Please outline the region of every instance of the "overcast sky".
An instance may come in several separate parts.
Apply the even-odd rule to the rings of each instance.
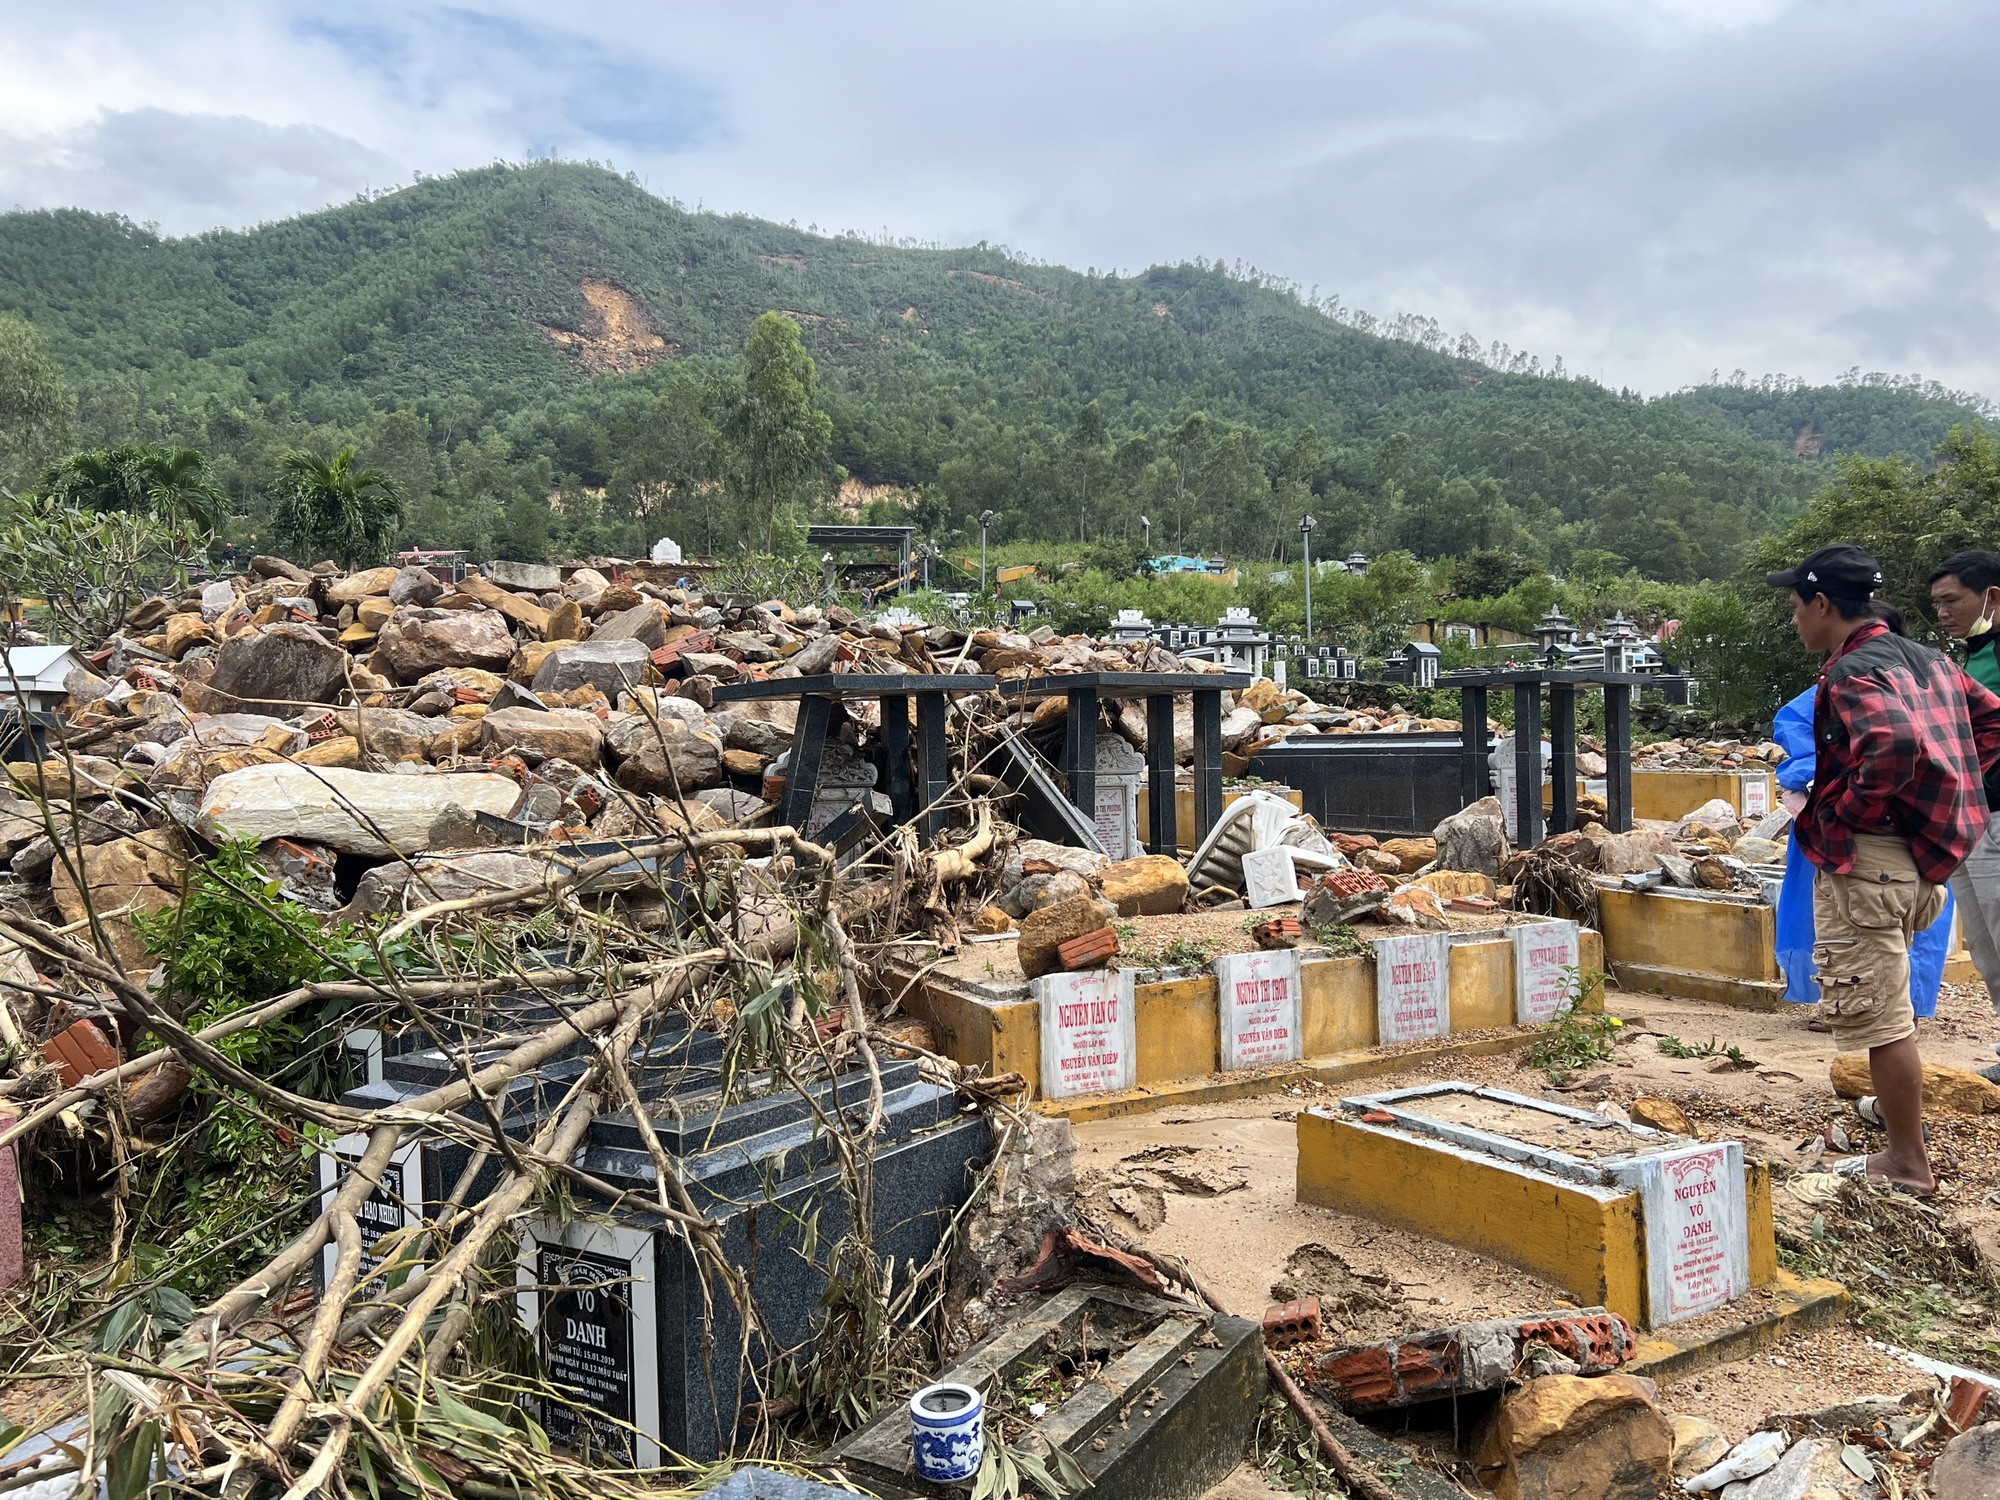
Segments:
[[[1198,256],[1248,262],[1381,315],[1413,310],[1605,380],[1658,392],[1739,368],[1831,379],[1850,366],[1924,375],[2000,396],[2000,88],[2000,8],[1965,0],[1242,0],[1201,4],[1076,0],[990,5],[763,0],[762,4],[343,4],[76,0],[65,6],[0,6],[0,206],[87,205],[183,233],[282,217],[426,174],[553,151],[632,169],[659,195],[806,224],[958,243],[987,239],[1047,261],[1126,270]]]

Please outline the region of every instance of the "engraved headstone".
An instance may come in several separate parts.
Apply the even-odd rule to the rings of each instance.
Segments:
[[[1293,1061],[1303,1057],[1300,953],[1295,948],[1219,956],[1215,961],[1221,1017],[1221,1057],[1223,1070],[1245,1069]]]
[[[1041,1013],[1041,1089],[1045,1097],[1057,1099],[1130,1089],[1136,1085],[1136,1037],[1133,975],[1128,969],[1056,973],[1032,981]]]
[[[1379,1043],[1384,1045],[1446,1036],[1450,1030],[1449,943],[1446,934],[1436,933],[1375,940]]]
[[[1524,1026],[1545,1024],[1556,1019],[1571,1001],[1571,983],[1579,964],[1579,927],[1574,921],[1549,921],[1520,925],[1511,930],[1514,964],[1516,1024]]]
[[[1750,1287],[1746,1192],[1741,1143],[1726,1141],[1641,1158],[1613,1167],[1613,1177],[1640,1194],[1645,1233],[1650,1323],[1658,1326],[1698,1316],[1742,1296]]]

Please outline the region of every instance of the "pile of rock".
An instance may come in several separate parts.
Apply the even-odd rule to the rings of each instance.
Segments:
[[[1715,798],[1674,824],[1643,819],[1630,833],[1612,833],[1599,822],[1586,822],[1576,830],[1553,837],[1542,847],[1596,873],[1621,878],[1661,871],[1669,884],[1719,892],[1759,890],[1763,878],[1756,867],[1783,865],[1791,816],[1781,807],[1751,824],[1743,821],[1729,802]]]
[[[1732,739],[1705,741],[1669,739],[1633,748],[1634,769],[1666,770],[1771,769],[1785,759],[1785,752],[1775,742],[1748,742]]]

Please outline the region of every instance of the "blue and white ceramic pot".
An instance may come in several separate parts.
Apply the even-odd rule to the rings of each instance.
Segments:
[[[975,1387],[956,1383],[939,1383],[921,1389],[911,1399],[912,1438],[916,1471],[921,1478],[932,1483],[955,1483],[972,1479],[978,1473],[984,1452],[984,1397]]]

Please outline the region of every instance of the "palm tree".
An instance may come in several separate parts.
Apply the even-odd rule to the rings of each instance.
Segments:
[[[274,533],[280,544],[300,555],[331,556],[345,568],[382,556],[402,519],[402,486],[381,470],[356,467],[357,448],[348,445],[328,460],[309,450],[290,450],[281,459],[281,492],[274,520]]]
[[[228,513],[227,496],[211,475],[206,457],[192,448],[170,448],[144,443],[125,443],[116,447],[77,453],[46,471],[41,487],[45,497],[56,503],[99,512],[126,511],[149,514],[164,520],[189,522],[209,531],[218,530]]]

